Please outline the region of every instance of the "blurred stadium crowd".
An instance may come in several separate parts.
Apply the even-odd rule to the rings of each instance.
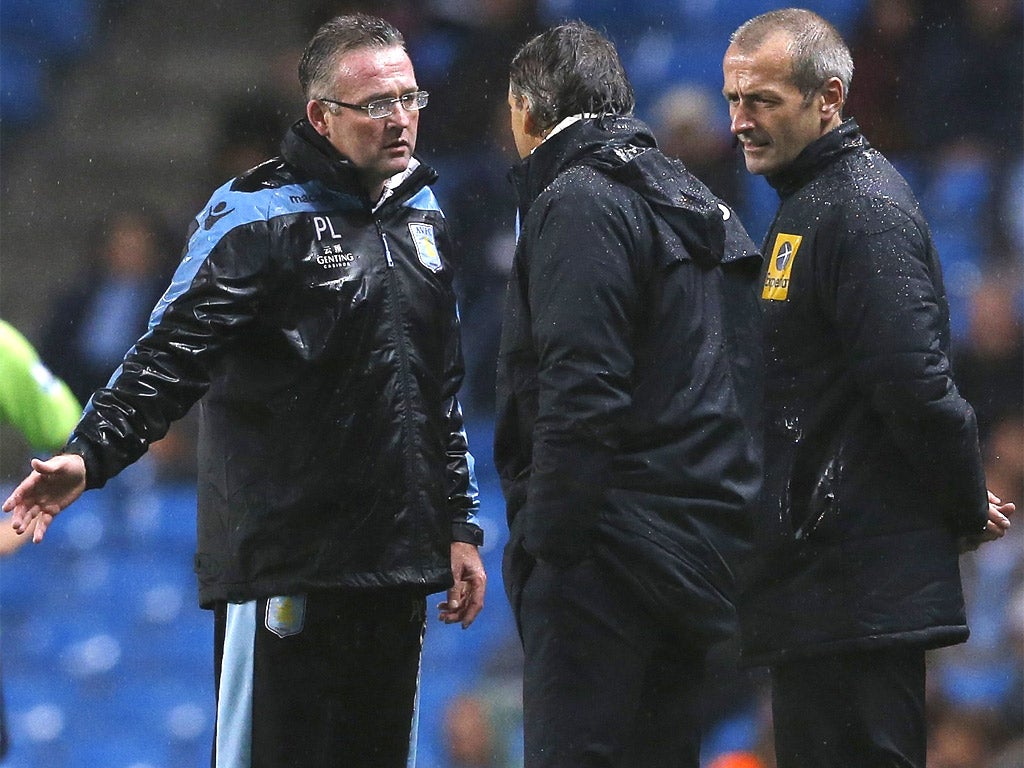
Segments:
[[[421,87],[432,93],[421,127],[418,154],[442,174],[436,190],[460,244],[459,280],[467,364],[464,404],[481,483],[491,594],[485,614],[468,633],[430,626],[425,647],[419,753],[419,768],[512,768],[519,763],[518,643],[499,583],[504,508],[490,459],[493,376],[505,277],[514,250],[514,204],[506,173],[515,158],[507,117],[507,63],[527,35],[563,18],[581,18],[605,30],[617,44],[637,92],[638,115],[650,124],[661,143],[738,211],[756,241],[764,234],[776,207],[775,194],[761,178],[747,175],[731,141],[721,86],[721,59],[730,32],[747,17],[788,4],[763,0],[402,0],[272,3],[219,0],[196,8],[144,0],[5,0],[0,5],[0,138],[5,172],[0,200],[3,240],[0,311],[36,343],[46,363],[84,399],[107,378],[144,325],[174,266],[189,219],[216,185],[274,153],[284,127],[304,112],[293,69],[304,41],[327,16],[359,9],[388,17],[405,33]],[[191,560],[194,541],[192,424],[186,419],[142,461],[58,521],[44,546],[23,548],[0,564],[0,623],[5,694],[13,745],[6,764],[20,768],[177,768],[207,764],[213,713],[211,622],[196,606]],[[922,203],[942,257],[952,314],[956,374],[981,423],[990,489],[1020,503],[1024,492],[1024,16],[1021,0],[815,0],[801,3],[833,21],[852,46],[856,68],[847,112],[906,175]],[[1024,763],[1024,522],[1018,522],[1007,537],[963,558],[972,639],[932,656],[930,768],[1006,768]],[[715,768],[772,767],[762,678],[735,668],[735,649],[724,647],[717,658],[708,694],[706,764]],[[231,72],[197,92],[195,75],[165,70],[153,95],[118,91],[128,69],[160,66],[154,51],[168,51]],[[93,127],[73,105],[84,73],[100,82],[106,136],[87,141]],[[4,430],[4,489],[24,472],[29,449]],[[110,169],[76,186],[73,169],[94,163],[75,156],[106,140]],[[146,130],[178,113],[192,125],[189,137],[147,143]],[[37,187],[65,191],[33,197],[34,226],[24,228],[26,179]],[[128,162],[137,135],[142,162]]]

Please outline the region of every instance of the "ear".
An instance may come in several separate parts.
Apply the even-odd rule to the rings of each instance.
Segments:
[[[525,132],[531,136],[537,137],[539,138],[543,136],[543,131],[539,129],[538,124],[531,111],[527,108],[524,117],[523,127]]]
[[[329,131],[325,115],[326,110],[321,102],[315,99],[309,101],[306,106],[306,113],[309,121],[316,131],[322,135],[326,136]]]
[[[523,109],[523,130],[530,136],[540,139],[544,137],[544,132],[539,126],[538,122],[533,114],[529,100],[524,96],[519,96],[519,104]]]
[[[825,83],[820,92],[822,101],[820,106],[822,121],[829,122],[840,116],[846,99],[846,90],[841,80],[837,77],[832,77]]]

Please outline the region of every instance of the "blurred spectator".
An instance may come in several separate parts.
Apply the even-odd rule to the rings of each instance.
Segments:
[[[998,164],[993,182],[991,201],[981,211],[982,225],[991,235],[991,261],[994,268],[1010,270],[1010,277],[1020,284],[1024,274],[1024,151],[1019,149],[1007,162]],[[1024,136],[1024,129],[1018,132]]]
[[[521,674],[522,670],[522,648],[513,631],[480,660],[481,677],[476,687],[469,691],[454,695],[445,706],[442,725],[442,734],[445,763],[443,768],[515,768],[523,763]]]
[[[932,703],[930,707],[929,740],[927,755],[927,768],[987,768],[996,751],[1006,740],[1005,733],[990,711],[945,703]]]
[[[926,178],[917,182],[921,190],[920,203],[926,215],[941,263],[946,294],[949,303],[951,332],[954,343],[961,341],[967,332],[970,316],[970,300],[983,280],[983,273],[990,261],[991,236],[983,223],[981,213],[987,206],[991,197],[993,156],[987,148],[964,139],[950,142],[935,149],[928,158],[929,171]],[[977,211],[979,215],[965,216],[963,211]]]
[[[475,144],[462,152],[438,157],[434,163],[442,177],[437,185],[437,193],[449,215],[451,232],[456,244],[457,283],[462,319],[463,348],[465,352],[466,376],[461,392],[465,411],[469,417],[489,417],[493,414],[497,352],[506,282],[515,248],[515,194],[508,178],[509,169],[518,157],[512,144],[507,104],[490,105],[490,112],[480,116],[480,133]]]
[[[149,316],[163,292],[173,268],[172,249],[162,220],[143,207],[117,209],[96,223],[84,272],[73,279],[70,287],[53,300],[39,353],[56,375],[64,379],[81,402],[86,403],[95,390],[105,385],[122,361],[124,354],[147,329]],[[155,484],[159,472],[175,476],[191,474],[194,460],[193,442],[187,422],[176,428],[143,459],[110,482],[100,494],[111,509],[112,530],[130,534],[150,525],[156,513]]]
[[[149,314],[165,288],[172,266],[167,235],[159,219],[142,209],[121,209],[113,212],[98,223],[87,258],[87,265],[83,273],[75,278],[70,287],[51,302],[40,354],[56,375],[64,379],[81,402],[85,402],[94,390],[105,384],[121,362],[124,353],[147,328]]]
[[[971,638],[965,645],[940,652],[935,658],[935,691],[945,702],[932,725],[928,768],[956,768],[987,767],[997,748],[1012,737],[1024,735],[1024,636],[1014,622],[1014,599],[1024,593],[1024,529],[1014,526],[1001,541],[991,543],[986,549],[966,554],[961,561]],[[959,389],[977,412],[988,486],[1001,498],[1022,498],[1024,493],[1024,337],[1016,304],[1019,287],[1016,282],[994,272],[987,275],[970,298],[968,333],[953,354]]]
[[[970,297],[967,336],[954,350],[953,361],[961,394],[972,404],[978,417],[980,438],[985,444],[998,422],[1015,415],[1018,422],[1024,413],[1024,329],[1017,306],[1023,290],[1016,281],[994,272],[987,275]],[[995,492],[1007,494],[1007,498],[1021,498],[1014,487]]]
[[[700,85],[680,83],[672,86],[659,97],[653,109],[652,127],[660,148],[665,154],[682,160],[686,167],[714,193],[735,209],[742,210],[742,202],[740,193],[742,176],[739,169],[737,155],[733,152],[731,137],[722,129],[723,123],[715,109],[721,96]]]
[[[450,62],[438,81],[424,86],[432,91],[432,106],[436,105],[429,140],[424,149],[429,153],[446,154],[471,149],[478,142],[496,108],[507,108],[508,78],[508,65],[519,46],[536,31],[538,26],[536,0],[479,0],[473,3],[461,3],[463,14],[453,14],[451,7],[445,19],[455,40]]]
[[[279,154],[279,143],[289,121],[283,106],[278,106],[269,99],[258,96],[248,96],[228,103],[221,109],[217,138],[211,165],[212,175],[209,184],[216,187],[270,158]]]
[[[992,759],[986,768],[1021,768],[1024,764],[1024,738],[1017,738],[1012,741],[1001,749]]]
[[[492,721],[488,704],[481,696],[469,694],[461,694],[450,700],[445,708],[444,723],[444,742],[448,768],[501,768],[504,764],[496,731]]]
[[[1020,85],[1024,77],[1024,29],[1021,22],[1021,0],[959,0],[954,3],[925,3],[921,11],[927,11],[923,39],[913,48],[914,56],[905,56],[918,62],[917,76],[906,93],[914,95],[909,116],[913,130],[915,150],[932,153],[937,145],[966,140],[1006,156],[1019,146],[1024,93]]]
[[[845,115],[856,118],[864,133],[876,148],[896,159],[913,146],[917,126],[913,125],[905,106],[908,90],[917,87],[915,58],[907,53],[914,50],[922,34],[919,0],[870,0],[851,41],[851,51],[856,67]]]

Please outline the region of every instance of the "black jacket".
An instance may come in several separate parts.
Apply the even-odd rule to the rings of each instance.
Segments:
[[[522,226],[509,284],[500,351],[495,458],[505,493],[511,534],[506,556],[506,584],[513,602],[536,557],[560,566],[593,555],[618,572],[657,615],[698,642],[712,640],[731,631],[733,566],[749,544],[749,519],[761,480],[760,410],[761,382],[760,327],[756,283],[761,257],[733,213],[677,162],[661,155],[645,125],[629,117],[582,120],[553,135],[515,170]]]
[[[298,122],[282,142],[282,154],[220,188],[193,224],[184,257],[168,290],[153,312],[148,332],[134,346],[110,386],[96,392],[68,447],[85,456],[89,487],[96,487],[138,457],[202,396],[199,449],[197,569],[201,602],[238,601],[321,588],[411,586],[429,593],[450,585],[450,541],[478,542],[476,484],[456,393],[462,377],[460,342],[444,218],[428,185],[437,175],[418,163],[375,211],[357,183],[350,165],[304,121]]]
[[[974,412],[956,391],[949,365],[949,318],[938,258],[926,224],[909,187],[887,160],[869,146],[852,119],[806,148],[784,173],[769,179],[783,201],[764,245],[767,269],[762,290],[766,343],[766,520],[770,525],[760,535],[762,567],[754,572],[741,604],[744,653],[751,662],[771,662],[790,657],[901,644],[936,646],[962,641],[968,636],[958,568],[957,536],[984,529],[987,501]]]

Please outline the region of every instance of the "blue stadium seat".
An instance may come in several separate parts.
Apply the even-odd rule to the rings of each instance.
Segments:
[[[783,8],[793,7],[793,3],[781,0],[704,0],[700,2],[677,0],[676,4],[680,9],[681,28],[686,34],[717,38],[726,43],[728,37],[736,28],[749,19],[762,13]],[[816,12],[828,20],[845,36],[849,36],[866,7],[866,0],[807,0],[797,5]]]
[[[151,527],[144,531],[138,531],[132,543],[137,547],[154,547],[165,553],[185,554],[190,558],[196,547],[196,490],[194,482],[161,485],[159,489],[158,498],[158,509]]]
[[[976,235],[972,234],[972,227],[950,222],[937,221],[932,228],[932,235],[939,254],[950,312],[950,326],[953,339],[961,342],[967,336],[972,295],[982,280],[981,249]]]
[[[90,0],[4,0],[0,5],[0,79],[2,86],[0,93],[0,110],[5,128],[23,127],[38,118],[42,110],[46,69],[49,64],[73,58],[87,50],[94,36],[94,3]]]
[[[635,43],[620,50],[624,65],[637,93],[638,106],[639,110],[652,107],[654,99],[670,86],[686,83],[700,85],[709,89],[716,94],[720,93],[722,86],[722,58],[727,46],[726,41],[704,36],[667,35],[661,32],[650,32],[639,37]],[[722,126],[727,126],[727,112],[722,99]]]
[[[64,761],[70,750],[68,739],[69,722],[77,705],[73,683],[48,669],[42,672],[37,668],[19,669],[20,665],[12,664],[12,651],[5,642],[4,694],[8,724],[11,740],[11,750],[4,764],[5,768],[64,768]]]
[[[620,0],[544,0],[540,5],[539,11],[544,24],[553,24],[569,19],[580,19],[608,34],[618,44],[622,44],[651,29],[672,30],[679,29],[683,21],[683,3],[678,0],[645,0],[641,2],[624,2]]]
[[[954,155],[937,159],[919,194],[922,209],[929,223],[942,266],[945,285],[950,306],[951,332],[955,340],[963,340],[967,333],[971,295],[981,280],[988,243],[979,217],[989,200],[992,188],[992,170],[985,157]]]
[[[96,732],[75,741],[66,762],[62,764],[65,768],[135,768],[177,768],[169,761],[167,745],[156,742],[131,730],[130,721],[120,721],[128,729],[120,732],[116,727],[105,732]]]
[[[44,59],[58,60],[78,55],[87,49],[95,35],[95,3],[90,0],[5,0],[0,5],[0,24],[5,46],[13,41],[29,42]]]
[[[741,173],[744,203],[740,214],[740,218],[753,241],[760,247],[764,238],[767,233],[779,204],[779,198],[775,191],[762,176],[755,175],[748,173],[744,169]]]
[[[31,50],[5,40],[0,47],[0,80],[2,84],[0,91],[0,113],[3,117],[3,122],[9,126],[19,126],[27,124],[37,118],[41,111],[43,100],[42,92],[44,69],[38,58]]]
[[[144,674],[159,673],[187,681],[197,689],[213,691],[213,615],[191,604],[173,622],[163,625],[154,625],[136,629],[128,639],[124,651],[124,662],[129,674]]]

